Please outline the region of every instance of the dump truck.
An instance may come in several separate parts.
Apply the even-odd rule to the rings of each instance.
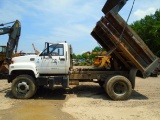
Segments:
[[[61,86],[64,88],[68,88],[72,85],[77,85],[81,82],[97,82],[100,86],[104,87],[104,89],[110,98],[114,100],[124,100],[128,99],[132,92],[135,86],[135,80],[138,70],[142,75],[141,77],[145,78],[149,76],[152,71],[159,65],[159,59],[152,52],[143,41],[126,23],[117,12],[126,4],[126,0],[108,0],[104,6],[102,10],[104,12],[105,16],[100,19],[97,23],[91,34],[98,42],[107,52],[107,56],[111,56],[110,60],[111,64],[109,68],[105,69],[87,68],[74,69],[72,62],[72,47],[66,42],[62,42],[54,44],[46,42],[45,45],[45,49],[37,55],[32,55],[16,57],[12,59],[12,62],[9,67],[9,73],[8,82],[12,83],[11,88],[13,95],[17,98],[22,99],[26,99],[30,98],[36,94],[37,89],[41,86],[47,86],[51,88],[56,88],[57,86]],[[122,35],[122,31],[124,31]]]

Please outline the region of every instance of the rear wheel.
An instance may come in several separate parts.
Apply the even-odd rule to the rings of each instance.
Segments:
[[[35,80],[30,76],[28,75],[21,75],[17,77],[13,80],[11,88],[12,92],[13,95],[17,98],[22,99],[26,99],[30,98],[35,94],[37,89],[36,88]]]
[[[111,77],[108,81],[105,82],[105,90],[107,93],[111,98],[111,99],[116,100],[124,100],[129,99],[127,98],[131,95],[132,91],[132,87],[131,83],[127,78],[123,76],[118,75],[116,76]]]

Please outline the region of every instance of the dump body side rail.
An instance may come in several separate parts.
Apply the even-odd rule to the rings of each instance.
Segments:
[[[113,54],[123,63],[125,67],[129,70],[132,68],[136,68],[142,72],[143,76],[144,77],[145,77],[149,76],[152,71],[155,70],[159,63],[158,64],[158,60],[159,58],[155,56],[152,52],[143,41],[134,31],[134,30],[129,27],[120,15],[112,11],[110,11],[99,21],[97,22],[96,26],[91,33],[91,34],[104,48],[105,49],[111,54],[113,55]],[[122,32],[125,26],[127,26],[126,27],[122,36],[120,40],[120,37]]]

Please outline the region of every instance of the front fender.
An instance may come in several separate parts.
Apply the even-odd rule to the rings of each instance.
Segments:
[[[39,73],[38,73],[36,65],[33,63],[26,63],[22,62],[24,63],[18,63],[10,64],[9,69],[9,74],[10,76],[13,71],[22,70],[23,71],[24,70],[28,70],[33,71],[34,74],[36,78],[39,76]]]

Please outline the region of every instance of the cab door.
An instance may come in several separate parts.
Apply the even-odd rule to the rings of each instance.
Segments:
[[[51,46],[50,44],[48,51],[47,48],[39,55],[39,57],[36,62],[37,66],[37,68],[40,74],[66,74],[66,60],[64,52],[64,45],[62,44],[52,44]]]

